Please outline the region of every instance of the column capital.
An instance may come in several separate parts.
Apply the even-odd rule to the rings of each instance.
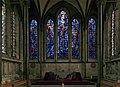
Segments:
[[[97,7],[98,7],[103,4],[103,1],[105,0],[96,0]]]
[[[30,7],[30,0],[24,0],[23,3],[25,5],[28,7]]]

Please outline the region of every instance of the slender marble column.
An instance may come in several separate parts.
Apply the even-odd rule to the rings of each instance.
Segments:
[[[24,23],[23,26],[24,31],[23,29],[24,36],[23,34],[24,38],[23,40],[24,44],[23,42],[24,46],[23,44],[24,52],[23,51],[24,56],[23,54],[24,60],[24,71],[25,75],[24,73],[24,79],[28,81],[28,85],[29,83],[29,26],[28,28],[29,24],[28,26],[29,22],[28,20],[29,16],[29,12],[28,11],[29,5],[27,1],[24,1],[24,5],[23,14],[24,17],[23,22]]]
[[[42,45],[43,41],[43,38],[42,40],[43,36],[43,32],[42,23],[42,19],[41,18],[37,18],[39,19],[38,24],[38,44],[39,42],[38,46],[39,50],[38,53],[39,51],[38,55],[40,66],[40,78],[42,78],[42,67],[43,53],[43,43]]]
[[[72,22],[69,18],[68,29],[68,59],[70,63],[72,59]]]
[[[98,64],[98,87],[99,85],[100,87],[99,83],[100,85],[100,81],[102,76],[102,51],[103,53],[102,48],[103,47],[102,40],[103,36],[102,29],[102,21],[103,23],[102,18],[102,14],[103,16],[102,11],[103,6],[102,5],[102,1],[99,1],[98,4],[98,29],[97,30],[98,38],[97,43],[98,41],[97,47],[98,49],[97,50]]]

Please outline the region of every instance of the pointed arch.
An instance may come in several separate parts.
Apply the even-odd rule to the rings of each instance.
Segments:
[[[38,58],[38,34],[37,30],[38,26],[38,23],[36,19],[32,19],[34,20],[31,20],[30,25],[30,58]]]
[[[68,17],[67,13],[63,10],[58,14],[58,19],[57,17],[58,23],[58,58],[68,58]]]
[[[79,22],[76,18],[72,20],[72,58],[80,58],[80,46],[79,48],[80,44],[80,31]]]
[[[96,54],[97,49],[96,48],[96,23],[95,19],[91,17],[88,22],[88,58],[96,58],[97,55]]]
[[[46,34],[46,57],[49,58],[54,58],[54,23],[52,19],[48,19],[46,26],[47,27]]]

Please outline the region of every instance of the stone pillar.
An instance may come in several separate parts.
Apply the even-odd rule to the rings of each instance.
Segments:
[[[16,55],[17,59],[20,59],[20,53],[19,48],[20,50],[19,46],[20,48],[20,20],[18,12],[17,14],[16,23],[17,21],[16,30],[17,28],[16,33]]]
[[[46,25],[45,22],[42,24],[43,37],[43,60],[45,63],[46,59],[46,29],[44,28],[46,28],[45,25]],[[43,23],[43,20],[42,21]]]
[[[81,23],[84,23],[80,25],[82,25],[81,30],[81,37],[82,35],[81,39],[82,43],[81,44],[81,50],[83,50],[81,53],[81,61],[83,62],[82,65],[82,75],[85,79],[86,75],[86,67],[87,53],[87,26],[85,25],[87,25],[85,17],[83,22]]]
[[[80,55],[81,58],[80,60],[82,63],[82,73],[81,73],[84,78],[86,77],[86,64],[83,62],[85,62],[86,54],[85,55],[86,51],[85,53],[85,48],[87,45],[85,43],[86,40],[85,37],[87,38],[87,36],[85,36],[85,30],[86,30],[84,21],[82,21],[80,25],[80,32],[81,30],[80,36],[81,34],[80,43],[81,41],[80,47],[81,45],[80,50],[81,57]]]
[[[6,21],[7,19],[6,26],[7,24],[6,29],[6,36],[7,34],[6,41],[6,51],[10,59],[12,54],[11,49],[11,28],[12,30],[11,25],[12,20],[11,17],[12,7],[10,7],[10,3],[9,5],[10,1],[6,1]]]
[[[42,62],[44,57],[43,52],[44,54],[43,50],[44,52],[43,48],[44,50],[43,43],[44,45],[43,40],[43,33],[44,35],[43,31],[44,30],[43,27],[42,23],[43,25],[42,20],[41,18],[40,23],[42,25],[39,25],[39,29],[40,33],[39,32],[40,36],[39,34],[40,39],[39,37],[40,41],[40,44],[39,42],[40,48],[41,51],[39,52],[41,52],[40,55],[41,60]]]
[[[38,49],[39,47],[38,51],[39,49],[38,53],[39,51],[38,56],[40,64],[40,78],[42,78],[42,66],[43,52],[43,43],[42,45],[43,39],[42,40],[43,36],[43,31],[44,29],[42,27],[42,22],[41,18],[37,18],[39,19],[38,22]]]
[[[117,40],[119,44],[118,45],[118,55],[120,55],[120,4],[119,0],[117,0],[117,5],[118,13],[117,18],[118,16],[118,39]]]
[[[58,49],[58,34],[57,30],[58,30],[57,26],[57,22],[59,21],[55,20],[54,23],[54,58],[56,63],[57,61],[58,55],[57,57]]]
[[[120,43],[119,38],[119,30],[120,32],[119,27],[119,20],[120,16],[119,18],[119,12],[118,8],[120,7],[119,4],[120,6],[120,2],[117,2],[115,8],[112,9],[115,9],[115,31],[116,29],[115,34],[116,32],[115,39],[115,45],[116,49],[115,52],[118,57],[119,54],[119,50],[120,52],[119,47],[119,41]]]
[[[1,87],[2,75],[2,56],[1,58],[2,54],[2,48],[1,50],[2,46],[2,14],[0,16],[0,87]],[[0,0],[0,13],[2,13],[2,3],[1,4],[2,0]]]
[[[68,25],[68,59],[70,63],[72,59],[72,20],[69,19],[68,22],[69,20]]]
[[[24,61],[23,59],[24,63],[24,79],[28,81],[28,86],[29,84],[29,21],[28,17],[29,19],[29,14],[28,9],[29,3],[26,1],[24,1],[23,14],[24,18],[23,19],[23,38],[24,36],[23,43],[24,41],[23,45],[24,43],[23,47],[24,49],[22,50],[24,50],[23,54],[25,55],[23,55],[24,59],[23,57]]]
[[[102,38],[103,34],[102,31],[103,33],[102,29],[103,31],[102,27],[103,29],[102,25],[102,21],[103,23],[102,18],[102,2],[100,1],[98,1],[98,23],[97,36],[98,34],[97,43],[97,50],[98,64],[98,86],[100,86],[100,82],[102,75],[102,51],[103,53],[102,49],[103,45],[102,44]]]
[[[20,26],[19,33],[19,37],[20,41],[19,42],[20,46],[19,44],[20,48],[19,46],[19,51],[20,55],[19,53],[20,57],[19,55],[20,60],[23,60],[23,37],[24,33],[23,32],[23,28],[22,19],[20,19]]]

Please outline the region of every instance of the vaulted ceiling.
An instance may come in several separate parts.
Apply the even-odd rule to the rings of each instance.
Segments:
[[[38,3],[39,3],[39,7],[38,5],[41,15],[45,14],[50,8],[56,4],[61,1],[64,1],[72,5],[77,9],[78,9],[79,12],[85,16],[85,15],[88,11],[93,1],[96,1],[94,0],[38,0],[37,4]]]
[[[91,15],[91,11],[96,14],[97,14],[97,9],[98,11],[97,6],[97,1],[99,0],[30,0],[31,4],[30,2],[31,5],[30,8],[30,15],[32,16],[34,16],[32,15],[37,16],[37,12],[36,14],[35,9],[38,9],[36,10],[39,14],[38,15],[42,17],[45,15],[46,15],[46,14],[49,10],[55,6],[58,6],[60,2],[63,2],[63,3],[64,5],[64,1],[66,3],[67,3],[75,8],[82,16],[83,17],[87,17],[90,13]],[[63,5],[61,5],[61,6],[65,6]]]

